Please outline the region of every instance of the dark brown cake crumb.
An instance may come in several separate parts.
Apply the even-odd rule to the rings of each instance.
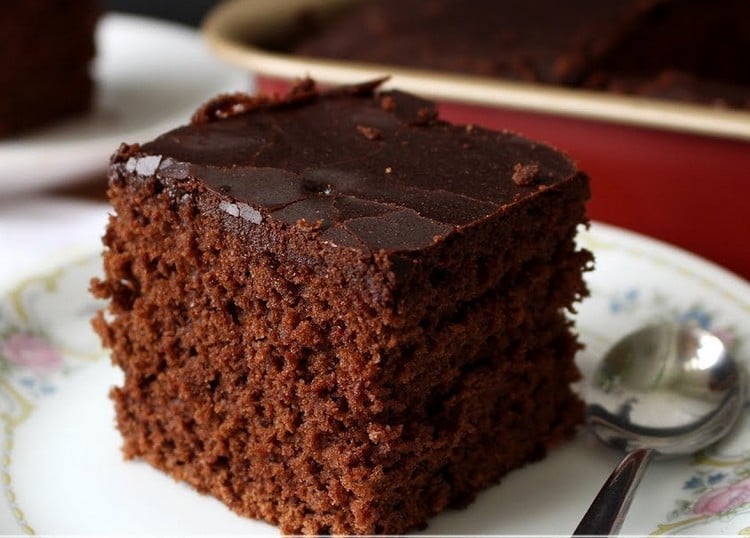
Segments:
[[[265,105],[272,101],[267,97],[262,95],[258,96],[251,96],[245,93],[222,94],[215,97],[200,107],[193,115],[190,122],[197,125],[213,122],[231,117],[237,115],[246,113],[252,110]]]
[[[356,127],[357,131],[361,134],[366,138],[373,141],[382,139],[382,132],[376,128],[362,125],[357,125]]]
[[[124,161],[138,154],[141,148],[139,143],[130,144],[122,143],[111,157],[109,162],[112,163],[120,161]]]
[[[422,107],[417,110],[417,117],[414,123],[416,125],[422,125],[427,124],[432,121],[437,117],[437,110],[434,106],[432,107]]]
[[[385,95],[380,98],[380,104],[382,109],[387,112],[393,112],[395,109],[395,100],[389,95]]]
[[[515,184],[523,186],[531,185],[539,178],[540,170],[538,163],[531,163],[527,164],[517,163],[513,167],[513,172],[512,179]]]

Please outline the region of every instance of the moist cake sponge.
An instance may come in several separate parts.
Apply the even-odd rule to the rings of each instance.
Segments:
[[[438,119],[434,103],[397,91],[378,91],[376,83],[319,91],[305,80],[284,97],[221,96],[201,108],[190,123],[143,145],[122,146],[111,161],[109,195],[115,209],[105,236],[105,277],[93,283],[94,293],[110,302],[94,323],[125,381],[112,391],[126,458],[141,458],[170,475],[216,497],[238,513],[278,524],[284,533],[395,534],[425,525],[426,519],[448,507],[461,506],[511,470],[544,456],[548,448],[570,435],[583,418],[583,405],[569,387],[580,376],[573,359],[579,347],[567,312],[587,292],[582,276],[592,257],[575,245],[576,229],[587,220],[588,178],[562,153],[510,133],[449,124]]]

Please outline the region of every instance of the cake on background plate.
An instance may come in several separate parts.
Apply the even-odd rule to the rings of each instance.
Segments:
[[[711,103],[715,105],[750,108],[750,70],[746,68],[750,47],[750,2],[742,0],[543,0],[371,0],[346,3],[338,17],[321,21],[309,14],[301,17],[302,25],[294,50],[302,55],[436,70],[657,97],[675,100]]]
[[[265,520],[292,534],[397,534],[423,526],[428,518],[449,507],[460,507],[511,470],[543,457],[548,449],[571,435],[583,418],[583,405],[569,385],[580,377],[573,358],[579,347],[568,312],[587,293],[581,273],[591,266],[591,254],[576,247],[576,231],[586,220],[589,179],[568,157],[547,146],[512,134],[441,122],[433,103],[399,91],[378,91],[378,82],[320,91],[307,79],[282,98],[238,94],[218,97],[198,110],[190,123],[145,144],[123,145],[111,160],[109,194],[115,210],[105,235],[104,278],[93,283],[93,292],[110,303],[94,324],[125,379],[112,393],[126,458],[139,458],[217,498],[242,515]]]
[[[52,123],[57,120],[84,113],[91,105],[94,87],[89,71],[95,52],[95,27],[101,11],[100,3],[96,0],[3,0],[0,21],[0,64],[6,67],[0,72],[0,138]]]

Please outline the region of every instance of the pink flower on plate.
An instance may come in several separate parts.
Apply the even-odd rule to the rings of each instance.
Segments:
[[[710,491],[702,495],[695,504],[693,508],[693,512],[700,515],[710,516],[724,512],[750,502],[750,478],[746,478],[736,483]]]
[[[0,355],[4,356],[11,364],[27,368],[33,372],[41,374],[53,371],[60,366],[62,362],[62,358],[58,351],[48,344],[36,336],[27,333],[19,332],[11,335],[6,340],[0,340]]]

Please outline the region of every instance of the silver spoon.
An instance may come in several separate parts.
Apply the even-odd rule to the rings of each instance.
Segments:
[[[691,454],[711,445],[728,433],[736,422],[745,403],[746,377],[744,371],[729,355],[724,344],[716,335],[695,326],[667,323],[643,328],[624,337],[605,356],[586,395],[588,423],[597,437],[605,443],[628,452],[601,489],[573,535],[612,535],[618,533],[646,466],[653,456],[674,456]]]

